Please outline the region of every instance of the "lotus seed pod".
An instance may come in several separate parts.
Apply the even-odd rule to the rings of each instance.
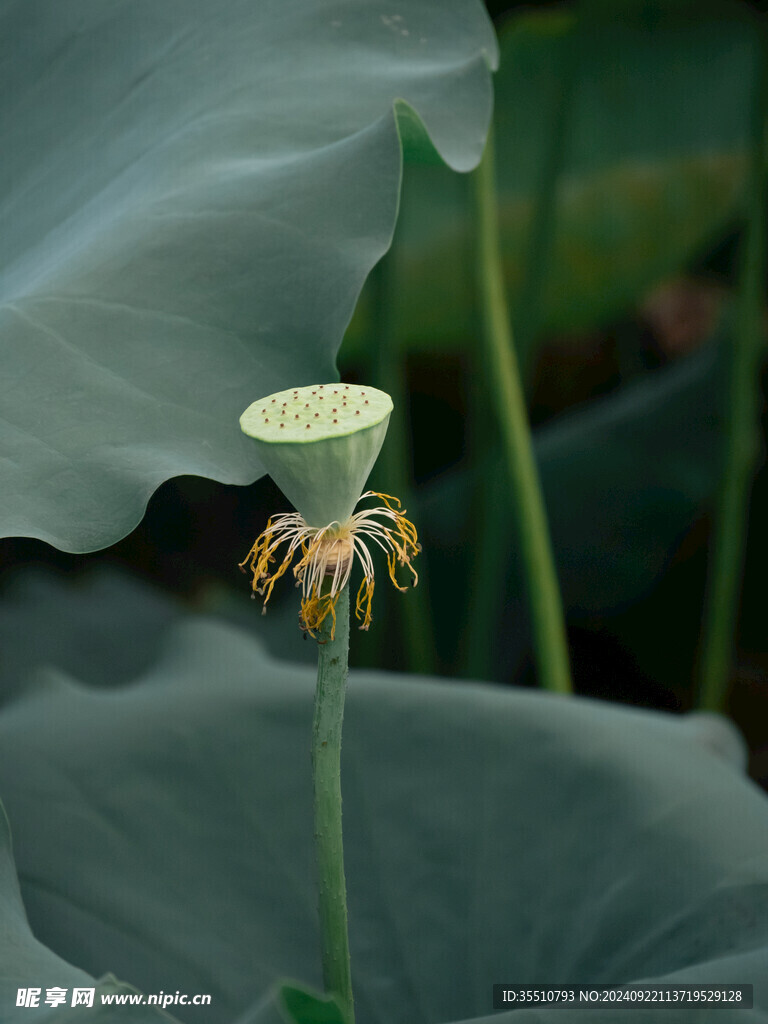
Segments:
[[[344,523],[352,514],[383,443],[393,405],[389,395],[372,387],[337,383],[302,387],[272,394],[252,404],[239,419],[243,432],[255,441],[264,467],[280,489],[310,526],[321,527],[333,522]]]

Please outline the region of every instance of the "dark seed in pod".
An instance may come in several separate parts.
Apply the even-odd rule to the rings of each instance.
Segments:
[[[310,429],[310,424],[307,424],[306,427],[306,429]]]
[[[333,410],[332,410],[334,413],[337,412],[337,408],[333,408]]]
[[[355,415],[359,415],[360,413],[360,411],[358,410],[356,410]]]
[[[284,423],[281,422],[280,425],[281,428],[284,428]]]
[[[299,417],[297,413],[294,418],[297,420],[299,419]]]
[[[338,421],[339,420],[335,419],[333,421],[334,424],[338,423]]]
[[[276,403],[276,399],[272,399],[272,404],[275,404]]]
[[[267,418],[266,417],[264,422],[267,423],[269,422],[269,419]]]
[[[316,419],[317,418],[319,417],[319,413],[315,413],[314,415]]]

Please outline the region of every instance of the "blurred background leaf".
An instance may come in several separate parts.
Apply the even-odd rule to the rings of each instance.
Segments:
[[[761,966],[768,950],[768,871],[763,853],[768,839],[767,804],[699,721],[481,685],[450,684],[380,673],[352,673],[345,722],[343,773],[346,855],[358,1015],[361,1022],[444,1022],[487,1017],[492,983],[502,978],[583,979],[600,984],[635,980],[734,981],[755,978],[756,1021],[768,1020],[768,995]],[[41,666],[0,716],[0,789],[10,819],[21,888],[32,929],[44,946],[96,977],[111,970],[145,991],[210,992],[211,1008],[173,1007],[185,1022],[275,1021],[270,994],[278,977],[300,978],[318,988],[319,976],[311,845],[309,742],[314,671],[271,659],[245,631],[192,616],[167,630],[161,655],[134,683],[98,690],[65,676],[55,665]],[[136,641],[138,619],[114,609],[125,634],[114,661]],[[524,1011],[523,1019],[550,1020],[548,1013]]]
[[[0,175],[3,233],[0,248],[0,333],[4,384],[0,417],[0,533],[36,537],[69,551],[94,550],[115,542],[138,524],[150,494],[165,479],[185,472],[245,485],[263,472],[238,426],[239,413],[260,394],[335,376],[334,357],[368,271],[389,245],[398,206],[401,165],[394,101],[404,97],[423,120],[433,146],[453,168],[467,170],[479,159],[491,104],[490,68],[497,47],[491,25],[477,0],[446,0],[438,10],[427,0],[415,0],[401,16],[380,0],[362,6],[345,0],[319,6],[307,0],[209,4],[201,0],[139,0],[106,8],[79,0],[62,7],[51,0],[5,5],[0,16],[0,116],[5,157]]]
[[[687,532],[712,498],[717,479],[716,453],[721,439],[721,398],[718,387],[722,364],[722,346],[714,338],[704,349],[551,421],[534,432],[534,445],[546,501],[565,608],[570,617],[617,612],[642,598],[660,577]],[[461,631],[465,609],[462,595],[483,584],[471,579],[471,549],[465,542],[477,525],[477,492],[480,481],[491,481],[493,500],[507,510],[506,519],[513,515],[500,457],[492,450],[479,465],[460,466],[425,487],[420,498],[425,517],[426,551],[438,618],[443,623],[441,665],[457,664],[466,638]],[[505,588],[498,621],[488,622],[486,642],[493,653],[494,678],[513,679],[528,650],[528,631],[517,558],[509,531],[497,553]]]
[[[94,570],[76,583],[39,568],[17,574],[12,582],[7,582],[0,600],[0,647],[4,654],[0,666],[0,700],[5,701],[14,695],[35,666],[49,663],[89,685],[118,685],[128,681],[146,669],[157,657],[163,632],[182,614],[182,606],[160,590],[151,590],[126,573],[111,569]],[[130,622],[134,634],[130,644],[125,646],[124,621]]]
[[[12,699],[23,687],[28,676],[37,666],[49,664],[89,686],[112,687],[125,684],[148,669],[158,658],[166,631],[189,613],[189,604],[158,588],[149,587],[126,569],[98,562],[74,579],[40,568],[17,572],[12,580],[6,581],[0,600],[0,705]],[[298,627],[298,606],[293,588],[270,604],[269,616],[260,616],[261,604],[248,600],[250,585],[244,581],[241,590],[212,585],[198,602],[209,616],[249,630],[275,657],[316,664],[317,654],[315,645],[305,641]]]
[[[754,35],[738,4],[700,5],[696,12],[654,3],[652,18],[628,18],[624,7],[611,6],[613,17],[595,18],[579,29],[575,6],[512,13],[500,29],[500,67],[495,79],[495,120],[502,240],[513,321],[519,312],[535,221],[539,184],[549,158],[553,132],[562,131],[554,207],[554,230],[535,333],[579,332],[599,326],[625,309],[653,284],[699,256],[739,215],[745,180],[750,88],[755,70]],[[467,182],[438,167],[408,164],[397,234],[402,272],[395,294],[394,334],[408,351],[439,350],[462,345],[477,332],[475,327]],[[366,290],[349,330],[342,354],[354,361],[367,343],[373,314],[370,291]],[[566,111],[562,111],[565,68],[571,64]]]

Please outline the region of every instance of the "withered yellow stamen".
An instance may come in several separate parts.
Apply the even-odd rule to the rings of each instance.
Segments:
[[[299,550],[302,554],[293,568],[293,574],[302,590],[300,627],[314,637],[331,619],[330,636],[335,636],[337,599],[350,578],[353,562],[357,557],[363,570],[363,579],[357,595],[355,613],[361,629],[367,630],[372,620],[372,601],[374,589],[374,565],[366,540],[372,542],[385,551],[390,578],[397,589],[403,591],[408,588],[397,582],[396,565],[406,566],[412,574],[414,587],[418,582],[418,575],[411,563],[420,550],[416,529],[408,519],[397,498],[368,490],[359,500],[376,497],[385,502],[383,506],[356,512],[344,523],[333,522],[322,528],[310,527],[297,512],[271,518],[240,567],[244,572],[247,565],[253,575],[253,590],[264,597],[264,613],[276,581],[285,573]],[[289,544],[275,571],[270,568],[276,560],[275,551],[285,543]]]

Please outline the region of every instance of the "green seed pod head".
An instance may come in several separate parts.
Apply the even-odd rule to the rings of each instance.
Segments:
[[[393,405],[389,395],[372,387],[340,384],[309,386],[275,393],[252,404],[240,418],[241,429],[257,443],[259,455],[269,475],[310,526],[321,527],[335,521],[343,523],[351,516],[382,446]]]

